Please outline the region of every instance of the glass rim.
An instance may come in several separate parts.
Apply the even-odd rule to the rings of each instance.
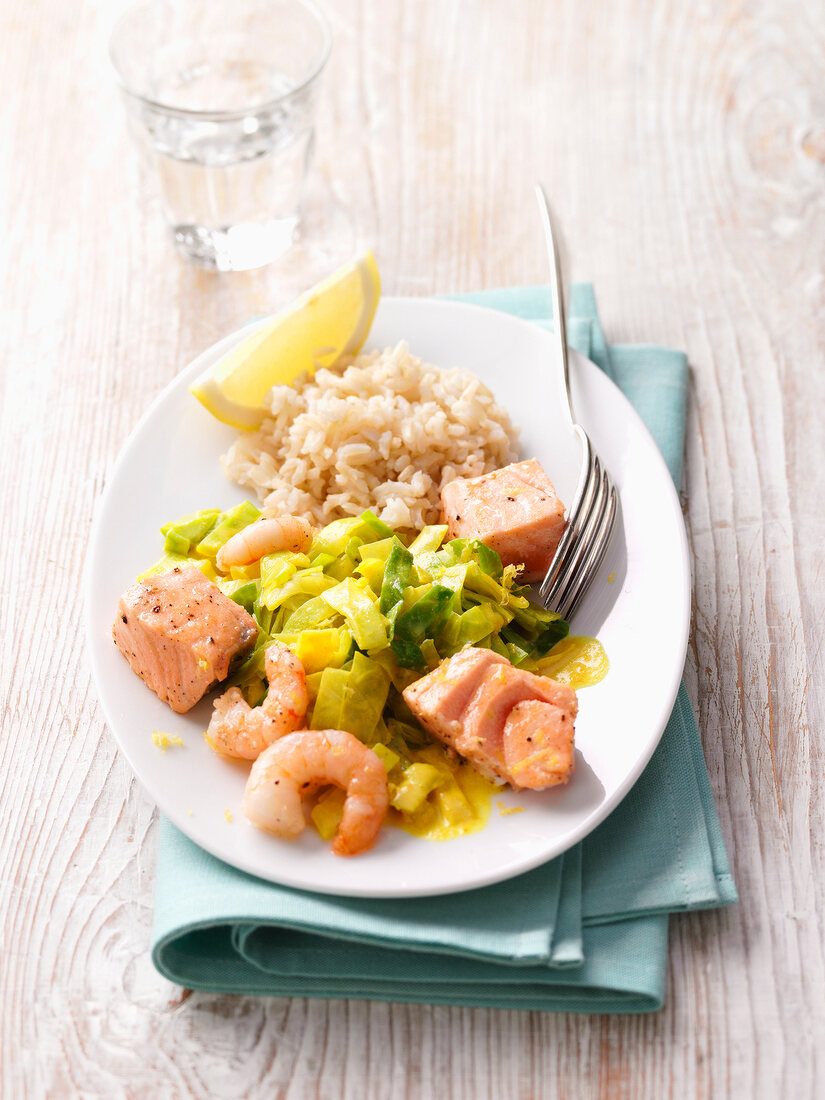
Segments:
[[[291,0],[308,11],[316,18],[322,37],[321,50],[319,59],[305,78],[287,91],[256,104],[230,110],[176,107],[137,91],[129,86],[115,58],[114,40],[120,27],[137,8],[149,6],[155,0],[138,0],[121,13],[112,27],[108,42],[108,56],[120,90],[132,98],[167,114],[180,117],[196,118],[208,121],[229,121],[242,119],[253,113],[269,110],[300,94],[319,77],[329,58],[332,46],[332,32],[327,16],[314,0]]]

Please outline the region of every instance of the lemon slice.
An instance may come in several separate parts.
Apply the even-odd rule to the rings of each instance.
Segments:
[[[237,428],[251,430],[259,427],[265,414],[263,403],[268,392],[274,385],[290,383],[305,371],[312,373],[320,366],[330,366],[343,356],[356,354],[367,338],[380,297],[380,278],[373,254],[368,250],[364,255],[344,266],[297,299],[282,312],[256,330],[190,386],[190,390],[216,418]]]

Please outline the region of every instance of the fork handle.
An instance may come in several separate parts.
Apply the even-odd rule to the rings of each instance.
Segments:
[[[537,183],[536,192],[550,259],[550,285],[555,324],[556,343],[562,367],[567,406],[567,412],[571,427],[576,425],[572,404],[566,325],[566,316],[560,258],[549,201],[542,183]]]

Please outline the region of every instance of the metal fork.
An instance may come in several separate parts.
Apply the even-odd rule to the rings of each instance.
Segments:
[[[537,184],[536,190],[550,257],[550,282],[555,324],[555,341],[563,371],[569,423],[583,446],[583,463],[573,504],[568,513],[567,525],[539,590],[542,602],[547,609],[555,611],[566,621],[571,618],[598,570],[611,539],[617,512],[617,494],[609,476],[584,429],[576,422],[572,408],[563,288],[560,260],[548,198],[542,184]]]

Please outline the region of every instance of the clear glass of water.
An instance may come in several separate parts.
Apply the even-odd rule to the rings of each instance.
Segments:
[[[314,144],[314,120],[321,74],[330,53],[331,37],[326,18],[311,0],[144,0],[127,11],[114,26],[109,49],[126,104],[131,127],[158,170],[164,206],[176,246],[187,257],[217,270],[245,270],[265,265],[283,253],[293,241],[300,219],[303,193]]]

